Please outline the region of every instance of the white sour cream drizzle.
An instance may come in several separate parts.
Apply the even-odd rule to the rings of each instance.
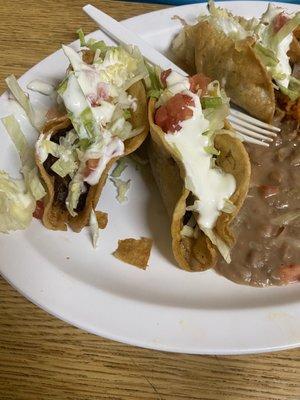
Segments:
[[[188,77],[185,77],[179,74],[174,71],[172,71],[168,76],[166,79],[166,82],[168,90],[174,95],[181,92],[185,90],[189,90],[190,88],[190,83]]]
[[[62,96],[65,106],[68,111],[72,113],[74,117],[79,118],[81,113],[86,109],[89,105],[81,89],[75,76],[71,74],[68,79],[67,87]]]
[[[236,189],[236,185],[235,178],[230,174],[223,172],[220,168],[211,168],[211,161],[212,155],[205,152],[205,147],[211,145],[209,137],[203,134],[208,129],[209,121],[204,118],[199,97],[187,89],[182,92],[193,98],[195,106],[191,107],[193,111],[193,117],[180,123],[181,129],[174,133],[166,133],[165,139],[176,151],[179,155],[184,166],[186,174],[185,183],[186,188],[192,192],[196,198],[195,206],[195,210],[199,215],[197,222],[200,228],[212,229],[224,205],[225,200],[229,199]],[[168,89],[174,93],[182,87],[186,87],[187,78],[183,78],[181,84],[179,81],[179,75],[173,71],[169,76],[167,80]]]
[[[108,145],[104,146],[103,151],[100,158],[97,167],[87,176],[89,177],[84,178],[84,182],[87,182],[90,186],[96,185],[99,181],[103,172],[106,167],[108,162],[114,157],[121,156],[124,152],[124,143],[118,138],[114,137]],[[90,160],[89,154],[86,154],[85,158]]]
[[[32,91],[40,93],[44,95],[48,96],[52,94],[54,90],[54,87],[48,83],[37,79],[32,81],[27,85],[27,88]]]

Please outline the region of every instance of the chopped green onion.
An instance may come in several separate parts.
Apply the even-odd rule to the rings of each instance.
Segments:
[[[147,91],[147,97],[154,98],[158,99],[161,95],[163,93],[163,89],[151,89]]]
[[[94,39],[89,39],[86,44],[86,45],[90,50],[95,51],[98,49],[102,52],[100,53],[106,53],[107,51],[110,47],[106,45],[104,41],[97,41]]]
[[[201,104],[204,109],[209,108],[216,108],[222,105],[222,98],[220,97],[202,97],[201,100]]]
[[[90,145],[90,140],[86,138],[81,139],[79,140],[79,144],[80,150],[84,151],[87,150],[87,149]]]
[[[82,28],[79,28],[76,32],[79,38],[80,42],[80,46],[82,47],[86,47],[87,45],[85,40],[85,36],[83,31]]]
[[[125,119],[126,120],[130,119],[131,117],[131,111],[128,109],[124,109],[123,112],[123,116]]]
[[[220,153],[220,151],[216,149],[213,145],[208,146],[204,147],[205,152],[207,152],[209,154],[218,156]]]

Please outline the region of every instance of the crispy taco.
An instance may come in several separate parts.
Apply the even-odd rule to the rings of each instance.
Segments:
[[[243,145],[235,136],[226,121],[229,109],[228,99],[217,81],[212,81],[203,75],[198,74],[190,78],[181,76],[174,71],[169,70],[162,73],[161,78],[162,89],[150,92],[156,98],[151,98],[148,109],[149,115],[151,138],[149,145],[149,158],[153,173],[167,210],[171,218],[171,230],[173,254],[179,266],[184,269],[191,271],[205,270],[215,265],[219,251],[226,261],[230,263],[230,250],[234,243],[234,237],[229,226],[242,205],[248,190],[250,174],[250,161]]]
[[[77,232],[87,225],[92,210],[96,207],[110,168],[115,161],[137,149],[145,139],[148,133],[147,107],[146,94],[142,81],[147,72],[142,57],[135,47],[108,47],[103,42],[90,41],[82,43],[84,50],[78,53],[69,47],[63,45],[63,49],[70,62],[66,77],[59,86],[57,91],[64,115],[52,119],[46,123],[36,144],[36,162],[46,187],[47,194],[44,200],[43,224],[49,229],[58,230],[66,230],[68,225]],[[85,41],[82,35],[80,41]]]
[[[197,24],[192,26],[186,25],[172,43],[172,47],[175,54],[183,63],[189,66],[189,70],[200,72],[220,81],[233,103],[241,107],[257,118],[269,122],[273,119],[276,107],[294,109],[299,108],[300,86],[299,74],[300,50],[298,36],[300,21],[300,11],[293,16],[286,14],[283,9],[270,4],[266,12],[258,19],[254,18],[250,20],[234,16],[226,10],[219,8],[212,1],[208,3],[209,15],[200,16]]]

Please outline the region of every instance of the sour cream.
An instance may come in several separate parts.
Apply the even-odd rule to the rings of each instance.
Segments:
[[[52,94],[54,90],[54,87],[48,83],[37,79],[32,81],[27,85],[27,88],[32,91],[40,93],[44,95],[48,96]]]
[[[165,135],[165,139],[174,149],[179,155],[184,167],[186,175],[185,182],[185,187],[193,193],[196,198],[195,207],[194,209],[199,215],[197,222],[200,228],[212,229],[213,228],[220,213],[224,206],[225,200],[229,199],[235,191],[236,187],[235,178],[230,174],[224,172],[220,169],[216,167],[212,168],[211,164],[212,155],[205,152],[205,147],[211,146],[210,138],[203,133],[209,128],[209,121],[204,118],[199,97],[191,92],[187,91],[184,93],[192,97],[194,101],[195,107],[191,107],[193,111],[193,117],[180,123],[181,129],[174,133],[169,133]]]
[[[107,165],[110,160],[115,157],[121,156],[124,152],[124,145],[123,141],[115,137],[111,139],[110,143],[106,145],[103,149],[103,153],[100,158],[97,167],[83,180],[86,182],[90,185],[92,186],[96,185],[99,181],[103,172]]]
[[[185,90],[189,90],[190,88],[190,83],[188,77],[185,77],[181,75],[174,71],[172,71],[168,76],[166,79],[166,83],[169,91],[174,95],[181,92]]]
[[[75,76],[71,74],[68,79],[67,87],[62,96],[65,106],[69,112],[71,112],[75,118],[79,118],[81,113],[86,109],[89,105],[81,89]]]

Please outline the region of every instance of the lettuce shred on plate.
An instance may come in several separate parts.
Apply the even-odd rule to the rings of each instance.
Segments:
[[[32,215],[36,205],[36,201],[44,197],[45,191],[43,186],[40,181],[34,161],[34,148],[29,145],[17,121],[13,115],[1,119],[7,131],[19,154],[21,165],[21,172],[24,179],[12,179],[5,171],[0,171],[0,231],[6,233],[10,231],[27,228],[32,220]]]

